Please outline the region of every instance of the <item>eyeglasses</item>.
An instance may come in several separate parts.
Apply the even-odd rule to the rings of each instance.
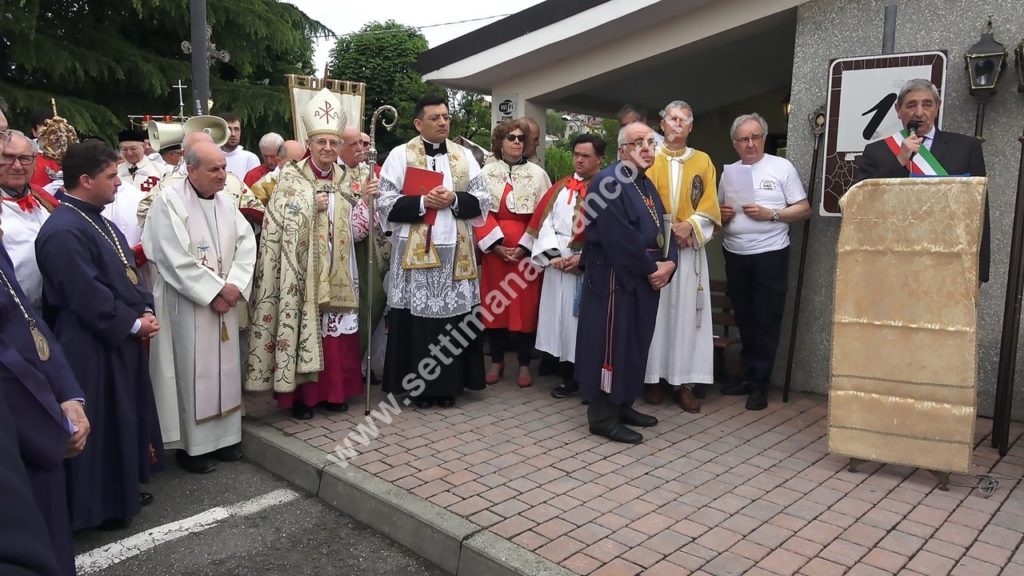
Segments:
[[[736,143],[745,145],[754,142],[758,142],[764,139],[764,134],[754,134],[745,137],[735,138],[734,141]]]
[[[652,148],[658,145],[657,139],[651,138],[644,140],[638,140],[633,142],[629,142],[623,145],[626,146],[631,146],[637,148]]]
[[[526,135],[516,134],[509,134],[504,138],[509,142],[514,142],[519,141],[517,142],[525,143],[526,139]]]
[[[12,164],[17,160],[21,165],[26,166],[31,165],[35,160],[35,155],[22,155],[18,156],[3,154],[0,157],[0,165],[6,166]]]

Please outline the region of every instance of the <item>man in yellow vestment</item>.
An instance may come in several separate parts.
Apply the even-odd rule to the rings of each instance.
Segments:
[[[673,238],[679,248],[676,273],[662,294],[645,374],[645,400],[651,404],[661,404],[664,394],[661,381],[666,381],[671,387],[674,400],[684,412],[700,412],[700,402],[688,385],[698,386],[713,383],[713,340],[710,297],[705,246],[722,226],[717,196],[716,171],[709,155],[688,146],[687,141],[693,126],[693,111],[687,103],[677,100],[670,103],[661,111],[664,142],[657,150],[654,163],[648,174],[654,183],[672,221]]]

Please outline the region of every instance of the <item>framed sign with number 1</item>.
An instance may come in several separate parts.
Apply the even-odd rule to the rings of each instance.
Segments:
[[[841,216],[838,200],[852,184],[856,160],[867,144],[888,137],[902,128],[894,108],[900,88],[906,81],[917,78],[929,79],[943,94],[946,74],[947,55],[942,51],[923,52],[836,59],[830,63],[824,162],[821,181],[822,196],[818,206],[822,216]],[[937,125],[941,127],[941,107]]]

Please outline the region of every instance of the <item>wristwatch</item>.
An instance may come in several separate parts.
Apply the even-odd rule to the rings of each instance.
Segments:
[[[780,219],[780,210],[778,209],[774,209],[771,219],[772,222],[778,222]]]

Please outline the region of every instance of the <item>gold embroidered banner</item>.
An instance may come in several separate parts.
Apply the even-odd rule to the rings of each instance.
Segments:
[[[292,115],[294,122],[294,136],[297,141],[306,142],[306,128],[300,120],[300,112],[305,109],[313,97],[323,88],[327,88],[338,95],[344,109],[348,123],[346,127],[354,127],[362,130],[363,122],[363,114],[366,85],[361,82],[347,81],[331,79],[326,80],[317,77],[286,74],[291,99]]]
[[[913,466],[932,470],[967,473],[971,465],[976,414],[978,256],[987,178],[909,178],[868,180],[853,187],[839,202],[844,216],[837,247],[828,436],[828,451],[860,459]]]

